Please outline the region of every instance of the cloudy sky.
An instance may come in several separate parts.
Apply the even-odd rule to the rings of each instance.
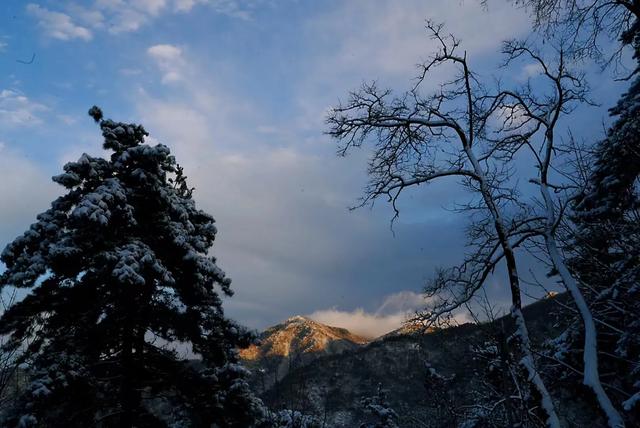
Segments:
[[[445,210],[463,195],[451,181],[406,194],[394,235],[389,229],[390,209],[381,204],[373,209],[348,210],[357,200],[365,183],[366,149],[346,158],[336,158],[336,144],[323,134],[326,111],[363,82],[376,79],[382,86],[405,89],[417,72],[414,66],[434,50],[424,30],[425,19],[447,23],[447,29],[461,39],[473,64],[489,77],[500,58],[496,53],[502,39],[528,36],[530,24],[526,14],[503,0],[491,0],[486,10],[475,0],[332,1],[258,0],[33,0],[3,0],[0,5],[0,240],[2,247],[28,226],[60,191],[49,179],[68,161],[74,160],[82,153],[101,154],[99,132],[86,113],[91,104],[102,106],[106,116],[117,120],[142,122],[154,140],[170,146],[196,188],[195,201],[217,219],[220,232],[215,251],[221,266],[233,278],[236,295],[225,303],[228,313],[252,328],[262,328],[295,314],[311,314],[321,321],[352,327],[361,333],[376,334],[397,327],[405,311],[421,306],[420,290],[435,268],[458,262],[464,249],[464,217]],[[583,132],[600,135],[606,110],[621,89],[607,77],[593,80],[594,96],[603,106],[571,118]],[[504,284],[495,277],[488,288],[499,300]],[[513,76],[527,76],[527,64],[508,71]]]

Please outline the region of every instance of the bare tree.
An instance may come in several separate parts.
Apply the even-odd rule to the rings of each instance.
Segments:
[[[638,253],[635,205],[639,172],[637,128],[638,116],[637,98],[640,67],[640,0],[516,0],[532,12],[536,26],[547,34],[560,33],[568,36],[570,52],[573,56],[604,59],[606,65],[621,58],[621,54],[628,46],[633,49],[635,61],[632,71],[624,78],[632,81],[628,90],[610,111],[612,117],[618,117],[608,130],[606,138],[590,146],[591,162],[588,162],[573,204],[573,221],[568,263],[552,263],[568,289],[575,288],[586,295],[587,299],[573,296],[584,328],[584,363],[583,382],[593,389],[612,426],[621,425],[620,414],[608,405],[608,398],[593,379],[597,378],[599,366],[608,372],[616,374],[617,381],[637,394],[621,393],[609,385],[610,394],[629,398],[621,405],[628,413],[640,395],[633,386],[635,371],[628,366],[631,355],[637,356],[636,334],[633,330],[636,309],[632,305],[637,300],[633,290],[637,288],[637,259],[633,256]],[[553,188],[547,181],[546,207],[551,193],[563,193],[564,189]],[[616,38],[619,44],[612,54],[611,43]],[[546,143],[553,150],[556,146],[550,138]],[[596,323],[602,333],[596,337]],[[631,413],[626,414],[633,425]],[[585,317],[588,312],[594,316]]]
[[[550,91],[541,93],[531,90],[531,83],[518,90],[505,90],[490,98],[491,104],[487,111],[491,114],[505,110],[518,113],[518,129],[524,125],[531,129],[535,129],[536,133],[527,133],[526,138],[521,140],[522,147],[530,152],[539,176],[530,180],[539,187],[542,212],[537,218],[543,219],[538,227],[540,235],[543,239],[547,255],[555,272],[559,275],[563,284],[572,297],[582,321],[584,329],[583,360],[584,364],[583,383],[594,392],[602,410],[606,413],[610,427],[624,426],[622,418],[613,405],[601,383],[598,367],[597,338],[596,326],[590,309],[575,279],[567,268],[556,238],[556,231],[562,220],[571,196],[577,192],[573,180],[565,180],[566,174],[555,174],[560,181],[554,183],[550,177],[554,164],[554,154],[557,148],[556,129],[561,116],[568,114],[577,103],[589,102],[586,96],[588,91],[583,76],[570,70],[565,61],[565,53],[561,47],[557,52],[557,64],[553,67],[543,58],[541,54],[526,44],[512,41],[505,44],[504,51],[507,56],[507,64],[522,57],[534,62],[539,66],[541,77],[549,83]],[[535,228],[535,221],[529,221],[529,228]],[[502,131],[510,126],[503,123]],[[514,134],[520,134],[519,129]],[[513,132],[507,129],[507,134]]]
[[[494,158],[510,152],[510,147],[527,138],[532,131],[502,140],[498,146],[495,141],[486,138],[485,128],[491,117],[477,108],[485,98],[484,90],[469,66],[465,53],[458,54],[459,42],[452,36],[442,35],[442,27],[429,23],[428,28],[441,48],[430,61],[421,65],[421,73],[414,87],[401,97],[391,98],[391,91],[380,91],[375,85],[364,85],[360,91],[352,93],[348,102],[333,109],[328,118],[330,129],[329,134],[343,143],[339,153],[344,155],[352,148],[373,140],[376,147],[368,169],[370,180],[362,202],[366,204],[380,197],[388,197],[397,213],[396,201],[404,189],[426,183],[445,177],[458,177],[466,187],[479,194],[479,201],[468,208],[486,212],[486,220],[470,231],[472,239],[480,244],[461,266],[441,273],[427,290],[428,294],[441,296],[443,292],[453,293],[453,299],[443,299],[427,316],[431,319],[436,319],[451,312],[470,300],[498,264],[504,260],[507,268],[512,307],[510,313],[515,328],[509,344],[518,352],[521,371],[539,396],[540,407],[547,425],[555,428],[560,425],[553,401],[536,366],[522,309],[521,286],[514,249],[528,238],[526,222],[506,215],[508,205],[517,203],[516,195],[507,184],[511,177],[510,164],[503,162],[493,162]],[[454,79],[443,84],[435,94],[425,97],[420,94],[420,87],[436,68],[444,65],[453,66],[457,71]]]
[[[514,4],[523,6],[532,14],[535,26],[547,35],[562,32],[567,39],[571,54],[581,57],[586,56],[603,61],[605,65],[618,61],[625,46],[632,44],[639,29],[638,18],[640,18],[640,1],[636,0],[513,0]],[[612,53],[606,42],[613,39],[621,42],[618,48]]]

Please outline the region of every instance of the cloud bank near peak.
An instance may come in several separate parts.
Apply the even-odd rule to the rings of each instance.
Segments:
[[[387,296],[376,310],[372,312],[368,312],[361,308],[350,311],[346,311],[334,308],[319,310],[312,313],[307,316],[318,322],[332,326],[345,328],[354,333],[369,338],[376,338],[399,328],[414,311],[425,306],[426,302],[421,294],[410,291],[402,291]]]
[[[344,328],[355,334],[371,339],[379,337],[398,329],[418,311],[428,306],[429,302],[423,294],[405,290],[395,293],[386,296],[375,311],[369,312],[360,307],[350,311],[341,310],[335,307],[316,311],[306,316],[316,321],[327,325]],[[467,323],[473,321],[467,312],[459,312],[453,314],[454,325]]]

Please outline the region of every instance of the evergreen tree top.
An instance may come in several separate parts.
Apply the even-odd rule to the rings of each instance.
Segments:
[[[144,141],[148,134],[143,126],[104,119],[101,109],[94,107],[88,112],[100,127],[104,140],[103,148],[112,152],[109,160],[84,154],[76,161],[63,165],[64,172],[52,179],[66,189],[23,235],[8,244],[0,256],[7,269],[0,277],[0,289],[9,286],[28,289],[30,293],[0,316],[0,334],[11,337],[4,350],[17,350],[25,343],[31,344],[20,358],[31,366],[34,381],[21,404],[36,410],[16,416],[43,418],[53,425],[76,411],[68,395],[71,385],[102,412],[115,412],[117,426],[129,426],[136,418],[156,416],[145,406],[141,391],[155,391],[176,398],[171,406],[198,405],[198,415],[185,411],[194,426],[207,426],[192,421],[219,421],[229,418],[251,419],[259,407],[244,383],[245,372],[237,366],[237,347],[247,346],[254,337],[224,315],[220,294],[231,296],[230,280],[210,254],[217,231],[213,217],[197,208],[183,171],[164,144],[150,145]],[[175,343],[185,344],[192,353],[202,357],[202,369],[188,366],[173,348]],[[224,411],[226,400],[236,400],[228,406],[244,406],[244,410]],[[62,415],[59,420],[49,414],[53,408]],[[86,421],[97,421],[97,412]]]

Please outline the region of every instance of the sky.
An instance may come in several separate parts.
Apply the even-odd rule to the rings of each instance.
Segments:
[[[150,133],[150,142],[169,145],[195,189],[197,205],[215,216],[219,232],[213,252],[222,268],[232,277],[235,295],[224,302],[227,314],[253,329],[260,329],[296,314],[309,315],[322,322],[347,327],[360,334],[377,335],[398,327],[406,313],[425,304],[419,292],[436,267],[458,263],[464,252],[466,217],[447,210],[466,195],[450,180],[407,193],[400,202],[402,211],[392,233],[389,224],[393,212],[383,203],[351,212],[348,207],[356,204],[366,183],[366,148],[345,158],[336,157],[336,143],[326,135],[326,112],[364,82],[376,80],[380,86],[406,90],[417,73],[416,64],[426,59],[435,47],[424,30],[426,18],[443,24],[461,40],[471,62],[487,79],[494,73],[506,73],[516,82],[531,71],[530,63],[496,71],[502,39],[531,37],[529,16],[504,0],[491,0],[484,9],[477,0],[334,1],[272,0],[127,0],[45,1],[2,0],[0,10],[0,247],[5,245],[27,228],[62,190],[50,180],[66,162],[75,160],[83,153],[102,155],[100,133],[86,112],[95,103],[113,120],[142,123]],[[592,89],[601,107],[577,110],[569,124],[590,138],[602,135],[607,110],[624,86],[592,67]],[[487,286],[498,302],[507,302],[504,282],[498,275]]]

